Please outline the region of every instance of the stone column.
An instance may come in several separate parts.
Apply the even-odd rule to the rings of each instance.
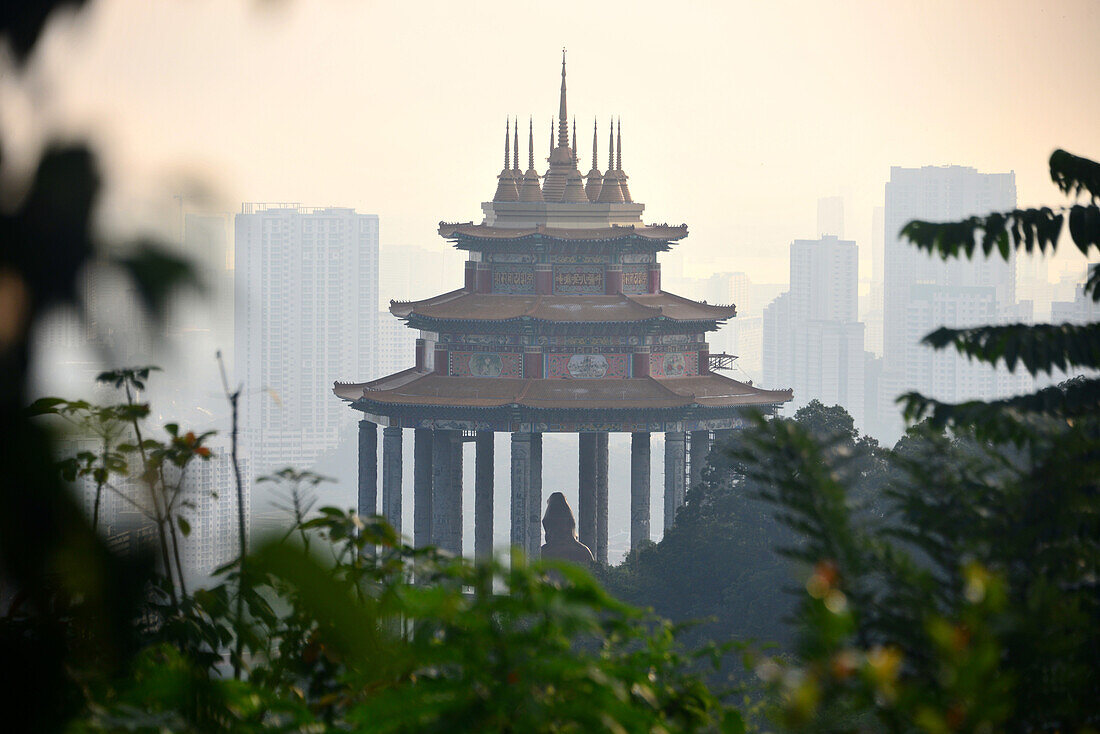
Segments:
[[[432,544],[432,431],[427,428],[417,428],[413,433],[413,545],[419,549]]]
[[[531,451],[532,433],[514,431],[511,435],[511,477],[510,540],[511,546],[527,552],[528,547],[528,502],[533,471]]]
[[[578,533],[580,542],[586,545],[595,555],[597,544],[597,503],[596,480],[597,446],[597,433],[579,433],[578,470]]]
[[[709,431],[692,431],[690,434],[690,457],[691,461],[690,482],[690,486],[694,487],[702,481],[702,472],[706,462],[706,458],[710,451],[710,446],[711,440]]]
[[[491,431],[478,431],[476,435],[475,450],[475,522],[474,550],[475,559],[481,560],[491,558],[493,548],[494,490],[494,444],[495,434]]]
[[[455,471],[454,431],[446,430],[434,430],[432,438],[432,503],[431,542],[441,549],[457,554],[461,554],[461,545],[456,550],[454,545],[456,513],[460,513],[460,507],[455,507]]]
[[[676,511],[684,503],[686,476],[685,432],[665,432],[664,482],[664,527],[665,531],[672,527],[675,520]]]
[[[596,524],[595,547],[590,549],[595,553],[596,560],[604,565],[608,564],[608,512],[609,506],[608,477],[609,437],[607,432],[595,433],[596,438],[595,459],[595,488]]]
[[[358,486],[357,511],[360,516],[367,516],[377,514],[377,425],[367,420],[360,420],[358,432]]]
[[[463,470],[464,448],[465,443],[463,439],[462,431],[452,431],[452,442],[451,446],[452,454],[452,475],[450,504],[452,509],[451,514],[450,536],[446,545],[442,546],[459,557],[463,554],[463,495],[464,474]]]
[[[631,436],[631,492],[630,507],[631,517],[630,540],[631,551],[637,548],[645,541],[650,540],[650,434],[646,432],[634,432]]]
[[[383,429],[382,504],[382,514],[400,536],[402,530],[402,477],[403,473],[402,458],[402,429],[398,426],[388,426]]]
[[[533,559],[539,558],[541,554],[542,536],[541,518],[543,513],[542,486],[542,459],[543,437],[541,433],[531,433],[531,449],[532,469],[529,495],[528,500],[529,524],[528,533],[528,556]]]

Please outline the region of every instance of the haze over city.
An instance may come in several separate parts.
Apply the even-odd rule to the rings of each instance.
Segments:
[[[216,207],[232,212],[240,201],[297,201],[309,205],[349,206],[381,215],[381,242],[443,248],[434,233],[436,221],[476,219],[499,162],[495,155],[506,116],[534,117],[539,154],[556,104],[555,54],[567,46],[571,67],[570,102],[582,134],[612,115],[621,116],[633,187],[647,204],[646,221],[685,221],[691,226],[691,259],[725,258],[760,282],[786,282],[788,242],[814,234],[816,198],[844,195],[848,236],[868,244],[873,206],[880,205],[890,166],[965,165],[987,172],[1015,170],[1021,206],[1043,201],[1049,186],[1045,160],[1051,149],[1096,150],[1100,99],[1078,91],[1100,88],[1100,67],[1091,54],[1100,15],[1094,2],[768,3],[523,3],[193,2],[94,2],[76,21],[53,23],[24,76],[9,71],[0,82],[0,123],[16,161],[29,166],[38,143],[55,131],[92,134],[102,145],[109,186],[106,221],[138,221],[171,234],[178,225],[176,194],[189,194],[184,176],[214,192]]]
[[[32,0],[0,10],[0,612],[0,731],[925,732],[1100,731],[1100,206],[1100,4],[1090,1],[660,3],[354,2],[347,0]]]

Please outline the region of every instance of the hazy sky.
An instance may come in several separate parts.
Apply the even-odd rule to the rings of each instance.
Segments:
[[[480,202],[491,197],[500,167],[504,117],[534,115],[539,169],[544,168],[549,122],[557,107],[560,48],[569,48],[569,110],[578,120],[582,172],[589,169],[592,117],[623,116],[623,160],[635,198],[647,204],[646,221],[688,222],[692,236],[681,246],[701,263],[710,255],[726,258],[758,282],[786,280],[789,240],[814,235],[817,197],[845,195],[848,230],[867,258],[872,207],[881,203],[890,165],[963,164],[985,171],[1016,170],[1021,205],[1058,201],[1046,170],[1047,155],[1057,146],[1094,158],[1100,155],[1100,5],[1096,2],[882,2],[376,3],[321,0],[254,3],[223,0],[100,0],[74,22],[56,22],[24,77],[7,68],[0,80],[0,122],[8,153],[24,164],[46,134],[92,132],[103,145],[112,188],[107,211],[143,221],[172,214],[183,176],[199,179],[217,193],[216,207],[235,212],[241,201],[283,201],[350,206],[382,216],[382,243],[443,247],[435,232],[438,220],[480,220]],[[601,167],[606,167],[606,127],[601,127]]]

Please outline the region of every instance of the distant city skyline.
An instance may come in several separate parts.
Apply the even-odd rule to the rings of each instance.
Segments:
[[[691,225],[693,254],[730,254],[757,283],[784,280],[788,242],[814,233],[816,199],[840,194],[846,203],[846,238],[869,244],[872,214],[891,166],[956,165],[1016,173],[1020,204],[1048,203],[1054,195],[1045,160],[1056,146],[1096,158],[1100,149],[1100,97],[1079,92],[1100,87],[1100,68],[1090,54],[1100,27],[1100,5],[1082,0],[1068,2],[774,3],[685,6],[670,14],[665,3],[519,5],[509,3],[368,5],[302,0],[282,3],[90,2],[80,24],[54,23],[25,77],[11,70],[0,83],[0,128],[6,137],[5,165],[29,165],[36,145],[50,135],[91,133],[102,151],[108,186],[101,220],[106,228],[176,228],[176,194],[191,195],[190,176],[211,189],[195,199],[232,212],[237,201],[289,199],[376,211],[387,223],[387,242],[441,249],[433,231],[440,216],[457,221],[479,218],[478,202],[491,198],[499,136],[506,116],[533,114],[541,142],[554,107],[555,58],[564,44],[577,77],[569,92],[576,108],[623,118],[623,151],[637,196],[653,203],[646,221],[682,220]],[[647,37],[660,28],[664,52],[607,44],[608,29],[626,37]],[[474,53],[452,53],[457,27]],[[524,54],[515,54],[515,34],[526,37]],[[47,105],[34,92],[43,86],[50,91]],[[1021,53],[1020,49],[1058,49],[1058,53]],[[591,117],[577,120],[580,131],[589,130]],[[591,164],[582,144],[582,169]]]

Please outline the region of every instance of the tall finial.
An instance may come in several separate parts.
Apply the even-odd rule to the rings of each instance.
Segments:
[[[617,138],[616,161],[616,165],[615,167],[617,171],[622,171],[621,152],[621,118],[619,118],[617,122]]]
[[[534,170],[533,138],[533,115],[529,120],[529,170]]]
[[[592,167],[594,170],[598,170],[597,150],[597,146],[598,124],[596,118],[594,118],[594,123],[592,147]]]
[[[516,132],[513,138],[513,159],[514,169],[518,174],[519,168],[519,146],[518,123],[518,115],[515,119],[515,123],[514,128]]]
[[[550,122],[549,137],[549,155],[552,155],[554,150],[554,122],[553,117]]]
[[[510,144],[509,131],[510,120],[506,120],[506,134],[504,146],[504,170],[506,171],[511,169],[509,156],[510,152]]]
[[[576,129],[576,121],[574,116],[573,120],[573,124],[572,147],[571,145],[574,167],[576,167],[578,162],[577,142]]]
[[[561,74],[562,78],[561,84],[558,120],[558,147],[568,147],[568,121],[566,95],[566,51],[563,46],[562,57],[562,70]]]
[[[608,171],[615,171],[614,158],[614,119],[609,119],[609,156]]]

